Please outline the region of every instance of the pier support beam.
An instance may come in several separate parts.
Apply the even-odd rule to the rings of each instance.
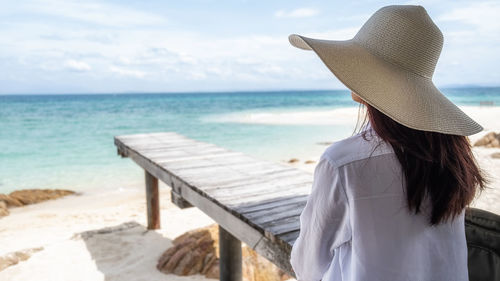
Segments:
[[[220,268],[220,281],[242,281],[242,258],[241,241],[239,240],[219,225],[219,254],[220,258],[219,262]]]
[[[147,171],[145,171],[146,195],[147,213],[148,229],[160,229],[160,215],[159,200],[158,179],[152,175]]]

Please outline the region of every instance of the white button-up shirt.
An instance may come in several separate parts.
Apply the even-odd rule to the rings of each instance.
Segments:
[[[429,206],[425,200],[424,213],[416,215],[408,211],[401,166],[391,146],[381,140],[372,129],[367,127],[367,141],[359,134],[333,144],[322,155],[315,170],[312,190],[305,207],[300,216],[300,234],[293,246],[290,261],[298,280],[311,281],[358,280],[362,281],[415,280],[421,281],[428,280],[468,280],[467,253],[464,226],[464,212],[453,221],[430,227],[428,222]]]

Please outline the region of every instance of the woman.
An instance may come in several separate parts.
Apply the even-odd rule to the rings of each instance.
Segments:
[[[353,39],[345,41],[318,40],[296,35],[290,35],[290,43],[299,48],[314,51],[331,71],[352,91],[353,99],[366,106],[368,122],[361,132],[347,139],[335,143],[325,151],[316,167],[312,191],[300,218],[300,234],[293,246],[290,260],[298,280],[420,280],[468,280],[466,243],[464,229],[464,209],[472,200],[477,190],[484,187],[484,180],[472,154],[470,145],[466,137],[483,129],[439,92],[432,82],[434,68],[442,49],[443,35],[421,6],[388,6],[377,11],[363,26]]]

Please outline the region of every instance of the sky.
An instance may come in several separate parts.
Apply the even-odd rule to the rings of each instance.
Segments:
[[[308,89],[345,89],[313,53],[296,49],[289,44],[287,37],[293,33],[321,39],[344,40],[352,38],[367,19],[382,6],[394,4],[415,4],[424,6],[444,35],[444,46],[433,79],[437,87],[480,86],[500,86],[500,19],[500,1],[327,1],[306,1],[284,0],[267,1],[219,0],[146,1],[120,0],[83,1],[63,0],[43,0],[21,1],[0,0],[0,94],[116,93],[145,92],[238,91]]]

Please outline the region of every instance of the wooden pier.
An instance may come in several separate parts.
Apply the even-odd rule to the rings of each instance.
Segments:
[[[175,133],[161,133],[139,134],[114,137],[119,155],[130,158],[145,170],[148,225],[148,229],[156,229],[160,227],[158,179],[171,187],[171,201],[181,208],[196,206],[219,224],[220,248],[220,280],[241,280],[241,241],[294,277],[295,275],[289,263],[291,248],[299,233],[299,217],[305,205],[312,183],[311,174],[283,164],[259,160],[241,153],[228,150],[212,144],[196,141]]]

